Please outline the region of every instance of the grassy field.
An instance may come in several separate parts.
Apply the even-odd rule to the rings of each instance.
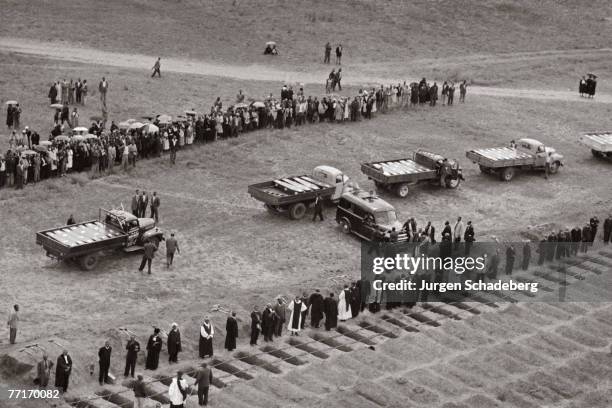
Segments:
[[[247,194],[246,185],[280,176],[308,172],[320,163],[339,167],[364,188],[375,188],[360,171],[360,162],[405,157],[417,148],[426,148],[460,160],[467,180],[456,191],[417,186],[406,200],[379,193],[397,208],[402,220],[415,216],[420,226],[430,219],[439,231],[444,221],[461,216],[474,222],[478,240],[516,240],[531,236],[534,229],[545,231],[583,224],[594,214],[603,219],[610,209],[609,163],[596,161],[576,139],[582,131],[612,128],[609,104],[468,95],[467,103],[454,106],[398,111],[357,123],[312,125],[300,128],[254,132],[235,139],[179,151],[176,167],[165,158],[138,162],[137,169],[92,180],[81,174],[28,186],[23,191],[0,190],[0,212],[5,233],[0,236],[0,293],[5,309],[15,301],[23,306],[20,342],[58,338],[70,345],[81,371],[74,377],[75,385],[89,390],[94,384],[85,369],[104,337],[120,345],[119,327],[128,327],[144,340],[154,324],[166,328],[174,320],[181,325],[191,359],[199,320],[216,305],[237,310],[244,344],[252,305],[263,305],[279,295],[292,296],[303,291],[340,289],[340,283],[359,277],[359,241],[340,232],[335,223],[333,207],[326,208],[323,224],[271,216]],[[609,2],[447,1],[384,2],[260,1],[63,1],[54,3],[38,0],[31,2],[6,1],[0,16],[0,36],[58,42],[110,51],[178,57],[236,65],[258,64],[311,73],[327,70],[318,63],[326,40],[345,44],[345,62],[363,77],[471,78],[476,84],[515,87],[574,88],[577,76],[588,70],[610,73],[608,45],[612,27]],[[141,70],[54,60],[0,52],[0,96],[21,101],[23,122],[46,136],[52,117],[46,96],[52,80],[86,78],[93,89],[102,75],[110,79],[109,116],[116,121],[151,113],[178,113],[186,109],[207,109],[217,96],[230,103],[239,88],[253,98],[279,92],[281,81],[251,81],[171,73],[153,81]],[[35,231],[63,224],[71,212],[79,221],[96,217],[98,207],[127,206],[135,188],[158,192],[161,198],[161,229],[176,232],[182,251],[173,270],[166,270],[159,255],[151,277],[138,274],[139,255],[109,254],[97,270],[86,274],[73,265],[49,261],[34,241]],[[540,174],[521,174],[509,184],[483,174],[464,158],[467,149],[499,145],[521,137],[537,138],[565,154],[565,167],[547,182]],[[511,334],[520,345],[531,340],[511,331],[516,327],[535,334],[534,347],[547,343],[537,332],[537,321],[559,330],[566,317],[546,311],[494,323],[486,321],[475,328],[495,339],[494,346]],[[424,351],[449,349],[434,332],[435,347],[428,337],[393,342],[386,352],[393,355],[411,344],[403,358],[424,358]],[[263,42],[275,39],[284,53],[272,63],[261,55]],[[465,405],[443,405],[444,399],[431,397],[432,406],[498,406],[460,393]],[[467,364],[464,359],[436,361],[435,371],[453,378],[453,366]],[[99,112],[97,95],[93,94],[81,112],[81,122]],[[589,322],[609,339],[609,327],[593,307]],[[210,313],[218,329],[217,348],[222,346],[224,313]],[[430,402],[408,386],[398,388],[399,395],[411,395],[421,406]],[[338,378],[358,364],[349,358],[333,367]],[[340,403],[353,388],[345,388],[341,396],[321,396],[319,403]],[[579,347],[582,359],[593,365],[600,358]],[[509,399],[522,385],[509,375]],[[586,310],[568,310],[568,319],[577,320]],[[321,95],[321,87],[308,85],[306,94]],[[490,385],[483,392],[490,396],[502,393]],[[398,377],[380,384],[407,384]],[[261,388],[275,379],[258,377]],[[15,380],[0,371],[0,383]],[[466,356],[478,344],[467,341]],[[6,346],[4,331],[0,331],[0,347]],[[313,377],[311,385],[316,392],[321,384]],[[387,392],[371,389],[380,399]],[[547,370],[554,372],[554,355]],[[242,406],[236,400],[226,406]]]

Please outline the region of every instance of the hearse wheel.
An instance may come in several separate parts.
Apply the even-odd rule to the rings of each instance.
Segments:
[[[98,254],[89,254],[83,256],[79,258],[79,263],[82,269],[88,271],[92,270],[97,266],[98,262]]]
[[[504,181],[508,182],[512,180],[514,176],[515,172],[515,169],[512,167],[506,167],[508,168],[504,168],[500,173],[500,177],[502,181]]]
[[[401,198],[404,198],[408,196],[409,192],[409,185],[406,183],[401,183],[403,184],[399,184],[396,188],[396,195]]]
[[[348,234],[351,232],[351,228],[350,221],[346,218],[342,218],[339,223],[342,231],[343,233]]]
[[[291,206],[289,210],[289,214],[291,219],[296,220],[303,218],[306,212],[306,207],[304,203],[296,203]]]
[[[445,184],[447,188],[449,188],[454,189],[458,187],[460,183],[460,179],[458,178],[447,177],[445,181]]]

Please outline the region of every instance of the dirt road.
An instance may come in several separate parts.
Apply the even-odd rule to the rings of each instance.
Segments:
[[[49,43],[13,38],[0,38],[0,52],[24,54],[65,61],[143,70],[150,70],[156,57],[139,54],[127,54],[80,47],[69,44]],[[245,66],[221,64],[197,60],[174,58],[163,58],[162,63],[162,70],[166,72],[222,77],[243,80],[268,81],[282,81],[292,83],[305,83],[320,84],[327,75],[328,67],[308,72],[291,71],[259,64]],[[498,97],[505,97],[592,103],[612,103],[612,95],[599,93],[594,100],[580,98],[575,91],[532,89],[523,89],[471,86],[469,92],[471,94]],[[485,56],[481,55],[471,56],[477,63],[490,62],[493,57],[498,62],[520,59],[534,59],[591,54],[604,54],[612,52],[612,49],[595,49],[593,50],[578,50],[554,51],[531,53],[505,54],[497,56]],[[344,85],[370,85],[402,82],[406,78],[393,78],[369,74],[367,75],[360,71],[360,65],[350,67],[355,72],[349,77],[344,79]],[[368,72],[372,72],[372,65],[368,64],[363,66]],[[407,77],[416,77],[408,73]],[[418,64],[424,61],[413,61]],[[449,62],[456,61],[456,57]]]

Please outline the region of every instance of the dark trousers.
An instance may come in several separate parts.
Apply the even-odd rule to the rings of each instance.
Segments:
[[[256,328],[252,328],[251,331],[251,336],[250,345],[256,345],[257,343],[260,331],[260,330]]]
[[[133,379],[134,375],[136,362],[136,356],[131,357],[130,356],[126,357],[126,363],[124,372],[124,376],[127,377],[129,374]]]
[[[16,340],[17,330],[17,328],[10,328],[10,335],[9,333],[10,344],[15,344]]]
[[[151,211],[150,218],[154,219],[157,224],[159,222],[158,209],[153,207],[151,207]]]
[[[174,252],[168,252],[167,255],[167,265],[168,267],[172,265],[174,256]]]
[[[606,243],[606,244],[610,242],[611,231],[609,230],[604,229],[603,238],[603,242]]]
[[[208,396],[209,386],[198,386],[198,397],[199,405],[202,405],[206,406],[208,402]]]
[[[151,77],[154,77],[156,73],[157,74],[158,74],[159,77],[161,77],[161,73],[159,68],[155,68]]]
[[[285,321],[280,319],[276,319],[274,325],[275,325],[274,329],[274,333],[277,337],[281,337],[282,335],[282,331]]]
[[[108,377],[109,367],[108,365],[101,363],[99,365],[99,383],[102,384],[106,383],[107,377]]]
[[[315,209],[315,210],[312,221],[316,221],[317,216],[319,217],[320,221],[322,221],[324,220],[323,216],[322,209]]]
[[[171,353],[169,353],[169,362],[174,362],[174,363],[178,362],[178,353],[179,352],[175,351]]]
[[[466,241],[465,244],[465,256],[469,256],[470,254],[473,243],[470,241]]]
[[[139,271],[143,271],[145,267],[146,264],[148,264],[148,274],[151,274],[151,269],[152,259],[148,258],[144,255],[143,255],[141,263],[139,269]]]

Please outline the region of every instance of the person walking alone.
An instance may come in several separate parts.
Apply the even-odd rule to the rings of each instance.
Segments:
[[[161,67],[160,58],[158,57],[152,69],[153,71],[152,76],[151,74],[152,79],[157,73],[160,78],[161,78],[161,76],[160,67]]]
[[[175,253],[178,252],[180,255],[180,249],[174,233],[171,233],[171,237],[166,240],[166,252],[167,264],[167,268],[170,268],[172,266]]]
[[[213,375],[212,370],[208,367],[206,363],[202,363],[201,368],[197,372],[195,378],[194,386],[197,385],[198,402],[200,406],[207,406],[208,402],[208,394],[210,385],[213,380]]]
[[[142,259],[139,269],[140,273],[144,270],[144,266],[148,264],[148,274],[151,274],[151,265],[157,248],[154,243],[149,240],[145,243],[144,247]]]
[[[317,194],[315,200],[314,205],[314,209],[313,222],[316,221],[317,216],[319,217],[320,221],[324,221],[323,212],[323,206],[321,197]]]

